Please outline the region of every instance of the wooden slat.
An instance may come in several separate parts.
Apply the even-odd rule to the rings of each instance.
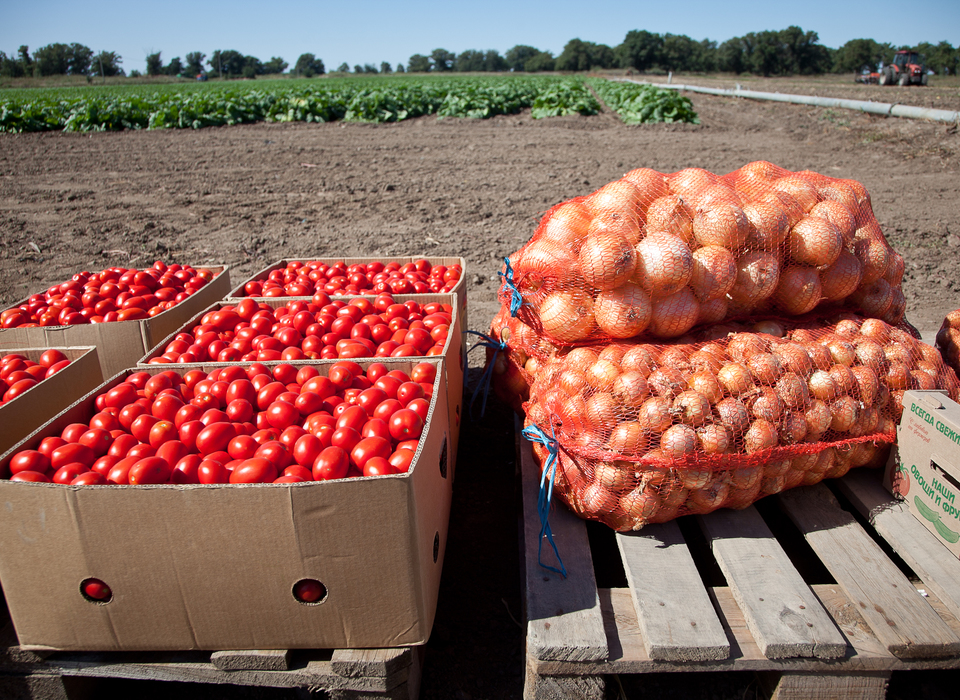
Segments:
[[[415,648],[404,648],[370,649],[338,649],[333,652],[331,660],[332,670],[339,675],[346,677],[387,677],[395,674],[400,670],[410,666],[415,661]]]
[[[692,557],[676,522],[649,525],[634,533],[618,533],[616,537],[637,615],[646,651],[652,660],[699,661],[723,659],[729,656],[730,646]]]
[[[238,650],[236,651],[219,651],[211,653],[210,662],[219,669],[226,671],[261,670],[281,671],[289,669],[290,650]]]
[[[755,508],[751,506],[743,510],[719,510],[698,519],[730,588],[761,651],[768,658],[808,657],[837,658],[844,656],[847,645],[842,635],[798,572]]]
[[[789,672],[778,674],[770,672],[771,687],[770,700],[833,700],[840,698],[847,700],[883,700],[886,695],[886,688],[891,672],[868,672],[839,674],[833,673],[805,673]],[[766,685],[761,678],[761,686]]]
[[[539,469],[529,443],[518,434],[518,450],[520,459],[523,510],[527,632],[527,648],[536,658],[558,660],[601,660],[607,657],[608,649],[585,524],[556,499],[549,515],[549,521],[555,542],[567,574],[566,578],[541,566],[538,562],[538,546],[540,539],[540,522],[537,507],[539,484]],[[544,561],[557,565],[552,551],[545,540],[543,546]]]
[[[850,472],[836,483],[842,492],[925,584],[925,588],[933,592],[955,617],[960,617],[960,563],[907,508],[882,487],[879,471],[858,469]]]
[[[779,495],[779,502],[850,599],[859,606],[860,612],[875,634],[892,654],[902,658],[953,656],[960,653],[960,640],[930,606],[850,514],[844,511],[824,484],[790,490]]]

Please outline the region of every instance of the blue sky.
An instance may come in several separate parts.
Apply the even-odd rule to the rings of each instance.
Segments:
[[[869,38],[898,45],[946,40],[956,47],[960,42],[960,0],[878,0],[869,3],[840,0],[803,0],[795,4],[766,0],[748,2],[608,0],[530,2],[483,0],[475,3],[389,0],[327,2],[304,0],[202,2],[192,6],[188,3],[51,0],[0,0],[0,49],[11,55],[24,43],[32,50],[51,43],[82,43],[95,51],[116,50],[126,71],[145,69],[145,56],[159,50],[164,63],[197,50],[209,56],[215,49],[233,49],[266,61],[277,55],[292,65],[303,52],[315,53],[330,71],[345,62],[349,65],[407,62],[412,53],[428,54],[437,47],[457,53],[470,49],[505,51],[520,43],[559,55],[568,40],[575,38],[616,47],[630,29],[721,41],[753,31],[784,29],[792,24],[819,33],[820,43],[833,49],[854,38]]]

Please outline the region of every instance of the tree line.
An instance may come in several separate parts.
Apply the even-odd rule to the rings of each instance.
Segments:
[[[684,35],[658,34],[642,30],[629,30],[622,43],[615,47],[576,39],[569,40],[558,56],[528,45],[516,45],[502,55],[496,50],[467,50],[457,54],[438,47],[428,55],[416,54],[393,67],[387,62],[350,66],[344,62],[336,70],[343,73],[442,72],[503,72],[578,71],[619,68],[639,71],[716,72],[770,76],[857,72],[876,69],[878,63],[890,63],[898,49],[912,49],[925,55],[927,67],[939,75],[956,74],[960,63],[960,49],[943,40],[936,44],[923,42],[915,46],[897,46],[868,39],[852,39],[836,50],[820,44],[818,34],[793,25],[783,30],[754,32],[719,43],[706,39],[698,41]],[[232,78],[288,73],[300,77],[310,77],[326,73],[323,61],[311,53],[303,53],[292,67],[279,56],[266,61],[234,50],[214,50],[210,56],[196,50],[164,64],[160,51],[146,56],[145,74],[196,77],[210,75]],[[38,48],[31,57],[28,46],[21,46],[15,55],[8,56],[0,50],[0,75],[10,77],[62,75],[108,76],[125,75],[120,55],[106,50],[96,53],[80,43],[53,44]],[[130,76],[142,75],[139,70],[131,70]]]

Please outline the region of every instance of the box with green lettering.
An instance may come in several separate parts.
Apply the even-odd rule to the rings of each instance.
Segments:
[[[884,476],[884,484],[893,494],[901,497],[908,508],[954,555],[960,557],[960,406],[941,391],[910,390],[904,393],[903,402],[904,410],[897,432],[897,443],[890,456]]]

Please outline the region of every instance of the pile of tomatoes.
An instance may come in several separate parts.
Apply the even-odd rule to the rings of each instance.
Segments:
[[[376,362],[364,369],[353,361],[338,361],[323,375],[316,366],[266,365],[260,363],[178,373],[170,370],[155,374],[136,372],[95,398],[96,412],[87,423],[71,423],[58,435],[45,437],[36,448],[19,451],[9,459],[10,480],[82,485],[289,483],[396,474],[409,471],[426,422],[437,370],[436,362],[416,363],[408,373]]]
[[[293,300],[278,308],[250,299],[244,299],[234,306],[225,306],[205,314],[198,325],[188,331],[177,334],[163,349],[163,353],[149,361],[153,364],[172,363],[258,361],[291,361],[307,359],[434,356],[442,354],[452,323],[452,305],[436,302],[420,303],[411,299],[402,304],[396,303],[391,295],[380,295],[373,300],[357,298],[350,301],[332,300],[322,291],[311,301]]]
[[[68,365],[71,361],[58,349],[47,349],[40,356],[38,361],[33,361],[21,354],[13,353],[3,355],[0,360],[0,406],[24,393],[44,379],[59,371]]]
[[[289,261],[285,267],[272,270],[265,280],[251,280],[244,285],[243,293],[250,297],[296,297],[311,296],[318,292],[323,292],[329,295],[356,295],[368,293],[379,294],[448,293],[457,285],[462,274],[462,267],[458,263],[450,266],[432,265],[428,260],[423,259],[403,264],[394,261],[385,263],[378,261],[348,265],[341,261],[330,265],[317,261]]]
[[[168,265],[158,260],[153,266],[142,270],[112,267],[97,273],[79,272],[67,281],[51,287],[44,293],[31,295],[23,304],[0,312],[0,328],[70,325],[146,319],[167,310],[185,299],[210,282],[215,275],[211,270],[176,264]]]

